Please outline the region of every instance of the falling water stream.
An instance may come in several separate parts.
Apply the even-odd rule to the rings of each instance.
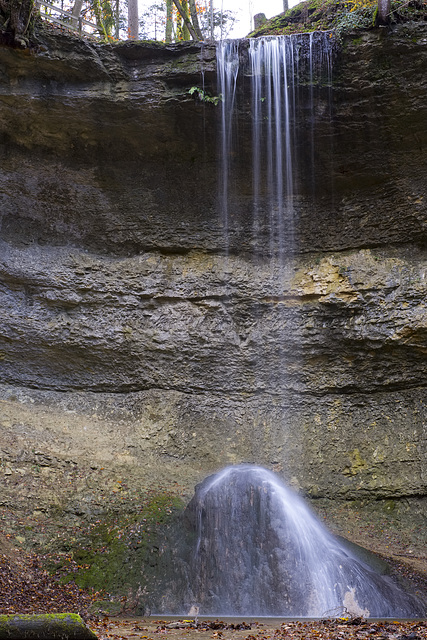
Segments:
[[[260,467],[236,464],[201,482],[187,509],[187,520],[194,533],[194,542],[189,561],[189,602],[205,615],[271,616],[313,616],[338,615],[346,612],[366,616],[413,616],[421,613],[417,602],[388,579],[380,575],[327,531],[298,496],[288,489],[276,475]],[[316,107],[314,97],[314,77],[331,78],[332,45],[329,33],[259,38],[242,45],[237,41],[224,41],[218,45],[217,55],[220,90],[223,96],[221,124],[221,166],[219,196],[224,233],[227,237],[232,231],[231,186],[233,148],[237,137],[234,127],[239,73],[249,75],[251,96],[252,148],[252,209],[246,213],[251,219],[254,253],[265,255],[270,264],[272,294],[280,298],[289,277],[296,240],[295,169],[297,165],[298,129],[296,125],[300,109],[304,109],[309,128],[305,138],[311,148],[305,152],[313,169],[315,153]],[[316,188],[313,170],[305,179],[313,192]],[[256,245],[268,229],[268,238]],[[299,89],[305,83],[304,100]]]
[[[217,51],[218,81],[222,98],[220,196],[220,212],[226,234],[230,229],[230,179],[233,169],[231,158],[236,151],[235,144],[238,133],[234,128],[237,107],[236,90],[238,75],[249,76],[251,101],[252,141],[252,211],[248,213],[253,219],[254,252],[266,253],[266,249],[256,245],[262,229],[268,229],[268,253],[283,262],[294,252],[294,223],[295,219],[294,200],[295,171],[298,161],[296,151],[298,140],[296,123],[302,111],[310,129],[308,152],[314,164],[315,134],[315,107],[314,83],[331,84],[333,41],[329,32],[318,32],[310,34],[256,38],[249,41],[249,45],[237,40],[224,41],[218,44]],[[304,179],[310,183],[313,179],[314,171]]]
[[[333,40],[328,33],[257,38],[245,41],[229,40],[217,44],[218,91],[222,95],[220,137],[218,145],[220,158],[218,193],[219,211],[226,257],[224,263],[224,281],[227,292],[234,290],[230,276],[230,254],[236,250],[262,269],[262,300],[252,315],[263,313],[268,319],[270,330],[261,335],[250,335],[254,385],[253,391],[263,390],[280,395],[287,385],[298,384],[299,371],[296,362],[296,350],[292,350],[292,344],[297,342],[297,310],[289,294],[294,273],[294,257],[298,242],[299,175],[303,174],[305,192],[315,190],[313,165],[316,151],[316,124],[320,90],[325,104],[331,82]],[[256,363],[260,361],[266,363],[260,376]]]

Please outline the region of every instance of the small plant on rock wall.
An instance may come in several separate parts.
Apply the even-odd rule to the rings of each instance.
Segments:
[[[199,99],[201,101],[207,103],[214,104],[215,106],[219,104],[219,102],[223,100],[221,93],[219,96],[211,96],[205,91],[198,87],[194,86],[189,89],[188,93]]]
[[[339,39],[348,32],[357,29],[367,29],[371,28],[375,25],[376,7],[376,2],[365,2],[362,0],[356,0],[348,5],[349,9],[344,13],[338,16],[335,25],[335,32]]]

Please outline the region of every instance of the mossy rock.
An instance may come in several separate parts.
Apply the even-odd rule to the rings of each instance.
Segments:
[[[62,541],[68,552],[57,557],[47,568],[64,582],[74,582],[81,588],[94,590],[100,593],[101,600],[93,608],[116,613],[133,602],[132,611],[139,604],[144,611],[155,595],[159,578],[169,580],[170,567],[173,563],[170,556],[175,529],[179,529],[179,524],[184,505],[180,498],[167,492],[159,492],[145,499],[141,498],[141,508],[136,512],[112,512],[89,524],[87,530],[80,532],[77,538]],[[159,587],[160,592],[165,587]]]
[[[0,640],[60,640],[96,640],[97,636],[87,627],[82,619],[78,614],[69,613],[59,614],[21,615],[17,614],[11,615],[0,615]]]
[[[288,35],[308,32],[333,30],[340,36],[356,29],[371,29],[376,26],[377,12],[377,0],[305,0],[283,13],[268,20],[257,29],[250,33],[248,37],[257,37],[271,35]],[[411,21],[424,21],[427,17],[425,4],[419,0],[411,0],[403,5],[398,0],[392,0],[391,7],[390,24]]]

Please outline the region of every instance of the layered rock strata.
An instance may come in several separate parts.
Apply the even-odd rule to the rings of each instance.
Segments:
[[[36,50],[0,49],[0,223],[0,325],[2,506],[45,514],[58,506],[73,515],[98,513],[124,480],[138,491],[156,484],[173,488],[177,482],[187,495],[206,474],[229,463],[255,462],[276,470],[312,499],[397,500],[402,509],[412,500],[422,505],[426,492],[426,256],[427,26],[407,24],[348,37],[334,64],[332,87],[315,87],[315,146],[307,153],[309,110],[301,115],[295,196],[297,251],[286,267],[291,276],[277,290],[278,257],[268,253],[268,223],[256,240],[251,230],[251,196],[248,184],[251,137],[245,73],[240,78],[239,142],[242,153],[235,159],[228,235],[226,239],[218,198],[220,107],[194,100],[188,91],[195,85],[217,96],[214,47],[198,45],[90,44],[64,36],[40,35]],[[306,87],[305,100],[314,92]]]

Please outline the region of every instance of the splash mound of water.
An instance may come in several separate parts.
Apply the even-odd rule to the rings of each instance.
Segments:
[[[206,479],[196,488],[196,492],[187,509],[187,514],[197,534],[192,565],[192,590],[201,615],[274,616],[313,616],[338,615],[346,612],[355,615],[379,617],[416,617],[423,614],[416,599],[404,592],[388,578],[378,574],[369,566],[357,558],[321,524],[301,499],[273,473],[257,466],[240,465],[229,467]]]

